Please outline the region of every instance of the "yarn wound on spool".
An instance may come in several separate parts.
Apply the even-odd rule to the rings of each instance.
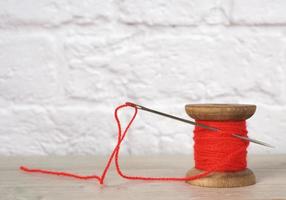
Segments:
[[[194,150],[195,168],[206,171],[213,169],[217,172],[231,172],[240,171],[246,169],[247,165],[247,161],[246,157],[247,153],[247,148],[249,144],[249,141],[239,140],[231,135],[234,133],[236,133],[242,136],[247,136],[246,124],[246,120],[240,121],[210,121],[196,120],[196,122],[209,126],[214,127],[219,129],[219,132],[213,132],[198,126],[195,127],[194,134]],[[226,158],[234,152],[239,151],[229,158],[227,162],[222,162]],[[221,162],[220,165],[217,164]]]
[[[93,175],[85,176],[66,172],[45,170],[46,169],[29,168],[24,166],[20,166],[20,170],[30,173],[38,173],[69,177],[86,180],[95,179],[102,185],[113,160],[115,160],[116,171],[123,178],[131,180],[146,180],[153,181],[151,180],[164,181],[188,181],[198,179],[207,176],[213,172],[220,171],[239,171],[245,169],[247,166],[246,158],[249,142],[232,137],[231,134],[236,133],[247,137],[246,122],[244,121],[197,121],[200,123],[221,129],[219,130],[221,131],[215,132],[196,126],[194,132],[194,155],[196,168],[204,170],[204,172],[193,176],[183,177],[157,177],[135,176],[131,176],[124,174],[120,167],[119,160],[120,145],[121,145],[129,129],[136,117],[138,110],[135,106],[129,103],[122,104],[115,109],[114,116],[115,117],[118,129],[118,134],[117,143],[111,154],[101,175]],[[134,114],[124,130],[122,131],[121,123],[118,116],[118,111],[126,107],[130,107],[134,108]]]

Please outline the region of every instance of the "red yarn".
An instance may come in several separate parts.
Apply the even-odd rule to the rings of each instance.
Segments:
[[[132,180],[148,180],[171,181],[188,181],[200,178],[206,176],[215,171],[238,171],[246,168],[246,149],[249,143],[230,136],[234,133],[246,136],[247,134],[245,121],[218,122],[208,121],[198,121],[201,123],[221,129],[224,131],[214,132],[200,127],[196,127],[194,132],[195,134],[194,139],[195,143],[194,147],[195,153],[195,164],[196,168],[204,170],[204,172],[195,176],[185,177],[155,177],[133,176],[125,175],[120,168],[119,161],[120,146],[136,116],[138,111],[136,107],[132,104],[128,103],[116,107],[114,114],[118,128],[118,140],[116,145],[109,158],[101,176],[96,175],[84,176],[71,173],[38,169],[30,169],[24,166],[20,166],[20,170],[31,173],[38,173],[55,175],[60,176],[65,176],[74,178],[87,180],[92,179],[97,179],[101,185],[103,183],[113,159],[115,156],[115,163],[117,172],[121,177]],[[127,126],[122,133],[121,123],[118,117],[118,111],[126,107],[134,107],[134,113]]]
[[[245,169],[247,165],[246,154],[247,156],[247,148],[249,144],[249,141],[241,140],[232,136],[233,132],[242,136],[247,136],[246,121],[205,121],[199,120],[198,123],[204,124],[208,126],[217,128],[224,131],[213,132],[198,126],[195,127],[194,134],[194,142],[195,140],[194,151],[195,167],[202,170],[207,171],[215,168],[215,171],[240,171]],[[235,154],[232,152],[236,152]]]

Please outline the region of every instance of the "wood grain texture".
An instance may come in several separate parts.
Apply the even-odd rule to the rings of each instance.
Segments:
[[[187,182],[190,183],[190,184],[203,187],[209,187],[222,188],[227,187],[225,188],[236,187],[240,187],[252,185],[256,183],[256,179],[254,173],[249,169],[245,169],[245,170],[237,172],[215,172],[208,176],[203,178]],[[203,170],[195,169],[197,168],[193,168],[188,171],[186,176],[193,176],[204,172]]]
[[[87,174],[100,173],[102,170],[107,158],[90,157],[0,157],[0,200],[80,200],[115,199],[119,200],[124,199],[133,199],[140,200],[147,199],[178,200],[189,199],[204,200],[211,199],[216,200],[226,199],[239,200],[243,199],[252,200],[276,200],[286,200],[286,155],[254,156],[250,156],[249,161],[249,166],[255,173],[257,177],[257,184],[245,187],[231,188],[209,188],[194,186],[184,182],[140,181],[132,181],[123,179],[116,174],[114,168],[108,173],[106,182],[104,186],[100,186],[94,181],[84,181],[61,177],[36,174],[27,174],[18,170],[19,165],[26,165],[32,167],[39,167],[49,169],[54,169]],[[192,156],[148,156],[143,157],[126,157],[121,159],[122,170],[131,175],[170,176],[175,176],[179,177],[184,176],[189,166],[193,165]]]
[[[245,104],[189,104],[185,106],[186,113],[192,118],[198,120],[217,120],[221,121],[230,120],[244,120],[248,119],[254,114],[256,110],[256,106],[255,105]]]

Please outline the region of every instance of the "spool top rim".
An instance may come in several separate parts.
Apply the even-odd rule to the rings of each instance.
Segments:
[[[187,104],[185,107],[186,113],[192,118],[198,120],[215,120],[219,121],[236,120],[245,120],[249,118],[255,113],[256,109],[256,105],[250,104]]]

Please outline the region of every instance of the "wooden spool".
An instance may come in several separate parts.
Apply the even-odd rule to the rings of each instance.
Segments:
[[[255,113],[256,107],[255,105],[237,104],[190,104],[185,106],[186,113],[192,118],[198,120],[224,121],[233,120],[246,120],[252,116]],[[256,182],[254,173],[250,169],[246,169],[238,172],[215,172],[205,177],[196,180],[188,181],[186,182],[190,184],[198,186],[207,187],[225,188],[234,187],[238,187],[252,185]],[[187,176],[191,176],[199,174],[204,171],[194,168],[192,168],[187,172]]]

